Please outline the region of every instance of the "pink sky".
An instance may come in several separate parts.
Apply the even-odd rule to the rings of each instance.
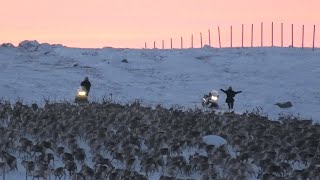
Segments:
[[[58,43],[74,47],[102,47],[106,46],[140,48],[144,47],[146,41],[149,47],[153,47],[153,41],[156,41],[157,47],[161,48],[161,41],[164,40],[168,48],[170,38],[173,38],[175,47],[180,47],[180,36],[184,37],[184,47],[189,47],[191,34],[194,33],[194,46],[196,47],[200,45],[199,34],[203,33],[204,44],[208,44],[207,31],[211,29],[213,46],[217,46],[217,26],[220,25],[222,46],[230,46],[230,26],[233,25],[233,46],[241,46],[241,23],[245,24],[245,45],[250,46],[251,24],[254,24],[254,45],[260,45],[260,23],[264,21],[264,45],[270,46],[271,22],[274,22],[275,36],[274,45],[280,45],[280,22],[284,23],[285,37],[285,46],[291,45],[291,24],[295,24],[295,46],[301,46],[301,32],[302,24],[305,24],[305,46],[312,46],[312,33],[314,23],[319,33],[320,27],[318,23],[320,16],[319,10],[320,4],[319,0],[233,0],[107,0],[0,0],[0,20],[1,24],[0,33],[0,42],[10,42],[16,45],[23,40],[38,40],[39,42]],[[320,37],[317,39],[316,33],[316,40],[320,41]],[[320,42],[316,44],[320,47]]]

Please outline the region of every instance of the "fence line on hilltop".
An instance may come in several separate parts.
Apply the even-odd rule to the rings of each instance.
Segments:
[[[264,31],[264,27],[265,27],[263,22],[261,22],[260,29],[260,46],[255,46],[254,43],[254,24],[251,24],[250,42],[250,46],[245,46],[244,43],[245,41],[244,37],[245,33],[244,31],[245,25],[241,23],[241,46],[234,46],[234,38],[233,29],[234,31],[232,24],[230,27],[230,46],[224,46],[227,47],[232,47],[230,48],[237,47],[270,47],[270,46],[264,46],[267,44],[263,41],[265,40]],[[300,38],[301,36],[301,48],[304,49],[305,47],[305,26],[303,25],[302,24],[301,35],[294,35],[294,24],[291,24],[291,31],[290,29],[291,35],[291,43],[289,47],[293,48],[295,44],[294,41],[295,41],[294,37]],[[191,42],[189,47],[186,46],[184,42],[183,36],[180,36],[180,46],[177,48],[194,48],[196,47],[194,43],[194,35],[192,32],[190,42]],[[281,23],[280,30],[280,47],[284,47],[284,30],[283,23]],[[275,46],[274,41],[275,40],[274,35],[275,35],[274,28],[274,24],[272,21],[271,25],[271,47]],[[316,25],[313,25],[312,42],[312,50],[316,49],[315,48],[316,29]],[[217,33],[218,45],[217,47],[221,48],[222,46],[221,37],[220,26],[217,26]],[[208,37],[207,41],[209,46],[212,47],[211,44],[212,42],[211,37],[212,39],[211,31],[212,30],[208,29]],[[200,48],[204,47],[203,43],[204,41],[202,32],[201,31],[199,35],[200,44],[201,45],[197,47]],[[173,49],[173,39],[171,36],[170,41],[170,48],[166,48],[169,49]],[[165,49],[165,40],[162,40],[162,49]],[[153,49],[157,48],[156,43],[156,41],[153,41]],[[143,48],[148,49],[147,42],[146,41]]]

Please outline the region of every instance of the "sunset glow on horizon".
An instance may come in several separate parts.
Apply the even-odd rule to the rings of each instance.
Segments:
[[[244,45],[250,46],[251,34],[251,24],[254,24],[254,46],[260,46],[261,21],[263,22],[264,46],[271,46],[271,22],[274,22],[274,46],[280,46],[280,25],[284,23],[284,46],[291,46],[291,24],[294,24],[294,46],[301,46],[302,25],[305,25],[305,37],[304,46],[312,47],[313,25],[316,25],[316,46],[320,47],[320,15],[319,11],[320,1],[314,0],[305,1],[299,0],[270,1],[244,0],[226,0],[222,1],[212,0],[99,0],[86,1],[82,0],[31,0],[27,1],[15,0],[1,0],[0,11],[0,43],[10,42],[17,46],[22,40],[36,40],[42,43],[61,44],[72,47],[111,47],[134,48],[143,48],[146,41],[149,48],[153,48],[153,42],[156,41],[156,47],[161,48],[162,39],[165,41],[165,48],[169,47],[170,37],[174,42],[174,47],[180,48],[180,37],[184,38],[184,48],[191,47],[191,33],[194,37],[194,47],[200,47],[200,32],[203,33],[203,44],[208,44],[208,32],[210,28],[212,46],[218,47],[217,27],[220,26],[222,47],[230,47],[230,26],[233,25],[233,46],[241,46],[241,24],[245,24]]]

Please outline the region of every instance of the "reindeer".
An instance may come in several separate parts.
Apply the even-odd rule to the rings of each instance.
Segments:
[[[92,162],[95,162],[96,164],[105,165],[109,168],[113,168],[112,162],[107,158],[103,158],[100,154],[96,154],[94,158],[93,156]]]
[[[74,161],[74,157],[73,154],[69,153],[65,153],[67,152],[63,153],[62,158],[62,160],[63,162]]]
[[[33,161],[29,161],[23,160],[21,163],[21,164],[26,170],[26,174],[30,176],[32,175],[32,173],[35,169],[35,162]]]
[[[110,172],[114,169],[112,168],[108,168],[107,166],[99,164],[97,164],[94,166],[94,172],[95,170],[94,178],[96,179],[100,179],[97,177],[103,178],[101,177],[106,177],[109,173]]]
[[[41,163],[37,163],[35,168],[32,172],[31,170],[31,173],[33,177],[32,179],[36,179],[37,178],[39,180],[40,178],[44,179],[48,179],[47,178],[50,174],[48,173],[50,173],[49,169],[48,164]]]
[[[60,146],[58,148],[57,146],[56,152],[59,157],[61,157],[62,154],[64,154],[65,148]]]
[[[76,173],[71,176],[71,180],[86,180],[85,176],[81,173]]]
[[[55,169],[54,168],[53,175],[55,176],[55,180],[58,178],[60,180],[62,180],[60,179],[64,176],[66,176],[66,174],[64,170],[64,167],[59,167]]]
[[[52,142],[48,141],[42,141],[40,145],[45,149],[51,149],[49,150],[53,151],[52,144]]]
[[[7,168],[7,163],[5,162],[0,162],[0,170],[3,176],[3,179],[5,179],[6,169],[7,169],[6,166]]]
[[[104,155],[111,154],[110,160],[100,155],[95,155],[92,159],[95,171],[93,178],[130,178],[137,177],[144,179],[145,177],[129,172],[137,162],[141,161],[141,171],[145,171],[149,177],[161,168],[163,175],[174,176],[183,175],[187,179],[196,171],[212,179],[234,178],[233,175],[239,179],[248,177],[252,172],[251,163],[260,169],[260,178],[292,178],[298,173],[297,177],[317,176],[318,169],[313,166],[320,161],[317,156],[320,133],[320,126],[309,121],[292,120],[284,118],[278,122],[269,121],[267,117],[251,113],[240,115],[233,113],[222,113],[204,112],[197,110],[181,110],[176,107],[168,109],[159,106],[155,108],[143,107],[141,103],[123,105],[111,103],[104,104],[94,103],[78,106],[68,103],[46,103],[45,107],[35,110],[19,102],[12,108],[7,104],[0,104],[0,117],[7,117],[5,129],[0,127],[0,156],[9,171],[14,170],[15,158],[7,153],[18,150],[19,156],[23,154],[25,160],[22,164],[26,168],[30,158],[36,156],[38,164],[49,164],[55,155],[59,156],[64,162],[64,170],[77,167],[74,160],[84,166],[86,155],[83,149],[79,148],[78,139],[85,140],[94,154],[100,153]],[[236,149],[236,158],[232,157],[226,145],[219,147],[202,143],[202,136],[211,134],[218,135],[226,139],[228,143]],[[186,160],[181,159],[182,152],[194,149],[205,154],[196,154],[189,156]],[[75,177],[86,178],[92,177],[92,170],[84,171],[75,176],[76,171],[69,172]],[[291,168],[297,162],[307,166],[305,174]],[[111,159],[116,159],[122,164],[124,169],[114,169]],[[73,153],[66,153],[63,146],[56,148],[57,143],[65,145]],[[45,151],[53,148],[56,150],[51,156]],[[222,168],[221,173],[211,173],[216,168]],[[32,137],[39,143],[33,144],[31,140],[25,137]],[[39,167],[35,167],[32,171],[39,170]],[[43,172],[49,172],[45,167]]]
[[[44,170],[37,169],[33,171],[32,172],[32,176],[33,176],[32,180],[37,179],[39,180],[41,178],[45,180],[47,180],[48,174],[48,172]]]
[[[69,172],[69,176],[71,176],[77,171],[77,167],[76,163],[72,161],[69,161],[65,163],[64,169],[65,169]]]
[[[76,161],[81,162],[79,163],[83,164],[86,158],[86,155],[84,149],[80,148],[78,148],[74,150],[73,155]]]
[[[54,155],[51,153],[47,153],[49,154],[40,154],[40,155],[36,157],[36,162],[41,163],[51,164],[50,163],[52,159],[52,161],[54,166]]]
[[[34,157],[37,153],[44,154],[45,152],[44,148],[42,148],[44,147],[38,144],[36,144],[32,146],[31,151],[32,153],[33,151],[32,157]]]
[[[84,174],[82,175],[86,178],[84,179],[89,179],[90,178],[92,180],[94,176],[94,172],[95,174],[94,170],[86,165],[83,165],[80,171],[81,174]]]
[[[17,161],[15,157],[4,151],[3,150],[0,154],[0,157],[5,160],[6,164],[9,166],[9,170],[11,171],[18,170],[17,165]]]

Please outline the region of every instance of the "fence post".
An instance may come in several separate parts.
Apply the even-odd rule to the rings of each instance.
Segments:
[[[313,50],[314,52],[315,40],[315,26],[314,24],[313,35]]]
[[[193,42],[193,35],[192,33],[191,40],[191,47],[193,48],[194,47]]]
[[[251,34],[251,47],[253,47],[253,25],[252,23]]]
[[[208,31],[209,43],[210,48],[211,46],[211,37],[210,28]]]
[[[263,22],[261,22],[261,47],[263,47]]]
[[[147,49],[147,43],[145,41],[145,49]]]
[[[272,48],[273,46],[273,21],[272,24],[272,38],[271,36],[272,40]]]
[[[220,29],[218,25],[218,29],[219,39],[219,46],[221,49],[221,44],[220,33]]]
[[[304,24],[302,27],[302,50],[304,47]]]
[[[294,35],[293,30],[293,23],[292,26],[292,49],[293,47],[293,33]]]
[[[283,23],[281,23],[281,47],[283,47]]]
[[[232,34],[233,33],[232,30],[232,26],[230,26],[230,30],[231,40],[231,49],[233,47],[232,43],[233,39]]]
[[[172,44],[172,38],[170,39],[171,45],[171,49],[173,49],[173,44],[172,46],[173,42]]]
[[[162,49],[164,49],[164,40],[162,40]]]
[[[156,48],[155,41],[154,42],[154,50]]]
[[[202,40],[202,33],[200,33],[200,36],[201,48],[203,47]]]
[[[243,45],[244,35],[244,25],[242,23],[242,47],[243,49]]]
[[[181,49],[183,49],[183,38],[181,36]]]

